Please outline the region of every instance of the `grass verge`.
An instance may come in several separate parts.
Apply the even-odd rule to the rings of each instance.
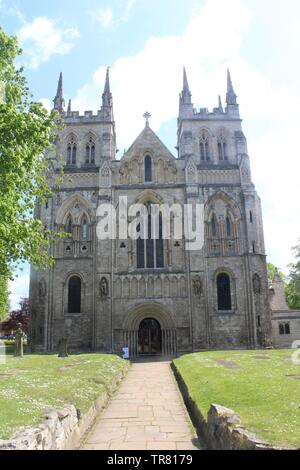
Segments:
[[[0,364],[0,439],[9,439],[19,427],[35,425],[41,421],[44,411],[48,408],[59,408],[66,404],[74,404],[83,414],[87,411],[100,393],[105,390],[109,391],[110,385],[117,374],[126,369],[128,363],[117,356],[98,354],[80,354],[61,359],[54,355],[26,355],[22,358],[15,358],[11,355],[6,356],[6,364]]]
[[[188,389],[190,396],[196,403],[202,415],[206,418],[211,403],[219,404],[232,409],[241,417],[242,422],[245,427],[270,444],[283,447],[300,448],[300,365],[293,364],[290,350],[255,350],[250,351],[219,351],[189,354],[178,358],[174,362]]]

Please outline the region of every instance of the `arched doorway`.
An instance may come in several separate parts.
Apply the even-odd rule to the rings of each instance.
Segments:
[[[141,322],[139,326],[138,337],[138,354],[162,354],[162,332],[161,327],[158,321],[152,318],[146,318]]]

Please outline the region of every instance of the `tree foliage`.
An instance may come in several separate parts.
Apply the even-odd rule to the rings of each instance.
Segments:
[[[279,275],[285,283],[286,279],[286,277],[285,276],[279,268],[273,264],[269,262],[268,264],[267,262],[268,279],[270,284],[271,284],[276,274],[280,274]]]
[[[288,283],[286,289],[286,295],[288,304],[291,309],[300,309],[300,238],[298,244],[294,247],[292,249],[293,254],[295,258],[295,262],[289,265],[289,270]]]
[[[0,320],[2,320],[6,318],[8,314],[9,302],[8,281],[9,280],[5,277],[0,275]]]
[[[6,334],[13,334],[17,330],[20,324],[24,333],[28,334],[29,316],[29,302],[28,298],[22,298],[19,304],[21,309],[13,311],[9,314],[9,318],[1,323],[1,331]]]
[[[0,275],[6,276],[10,275],[14,266],[20,262],[28,261],[37,267],[49,267],[53,261],[48,255],[49,244],[56,236],[42,224],[40,220],[33,218],[36,200],[42,202],[51,195],[48,183],[50,167],[49,160],[45,158],[45,152],[51,145],[55,138],[55,130],[58,124],[56,112],[49,114],[40,103],[33,102],[22,69],[17,69],[15,65],[15,59],[21,54],[16,37],[7,36],[0,27],[0,81],[1,85],[0,96]]]

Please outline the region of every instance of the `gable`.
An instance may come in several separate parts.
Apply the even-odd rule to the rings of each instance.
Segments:
[[[173,162],[176,160],[172,153],[168,149],[155,133],[154,133],[150,127],[146,125],[146,126],[123,156],[120,162],[124,163],[134,159],[138,160],[142,160],[148,154],[155,160],[163,159],[169,162]]]

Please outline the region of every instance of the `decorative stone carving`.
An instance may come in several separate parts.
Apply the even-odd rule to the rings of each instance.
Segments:
[[[111,171],[109,165],[107,161],[105,161],[102,166],[100,170],[100,187],[109,187],[111,182]]]
[[[39,282],[39,297],[42,298],[46,297],[47,293],[47,288],[46,283],[44,278],[42,278]]]
[[[193,291],[195,296],[200,296],[202,293],[202,283],[200,278],[199,277],[195,277],[193,280]]]
[[[261,292],[261,281],[259,276],[257,275],[259,274],[255,274],[253,277],[253,289],[255,294],[260,294]]]
[[[187,183],[193,184],[197,182],[197,168],[195,164],[191,158],[187,165],[186,170],[186,179]]]
[[[108,299],[107,298],[109,294],[109,287],[107,279],[104,277],[103,277],[100,282],[99,295],[102,300]]]

